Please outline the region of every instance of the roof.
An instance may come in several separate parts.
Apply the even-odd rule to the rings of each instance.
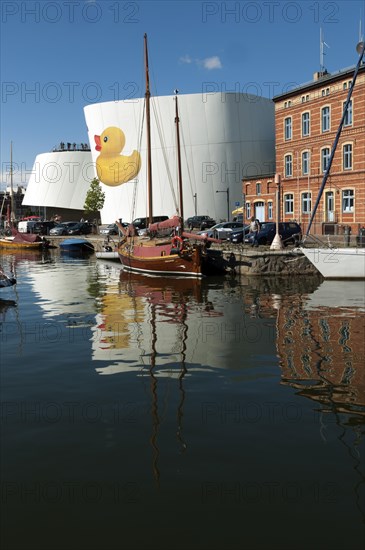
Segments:
[[[273,102],[278,101],[290,97],[294,96],[303,91],[314,89],[335,81],[348,77],[352,77],[355,70],[355,66],[340,70],[334,73],[330,73],[326,72],[319,78],[303,84],[288,91],[282,94],[273,97]],[[365,72],[365,64],[360,65],[359,72]]]

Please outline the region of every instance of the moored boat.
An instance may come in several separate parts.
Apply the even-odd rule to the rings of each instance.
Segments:
[[[365,279],[365,248],[355,248],[351,247],[347,248],[310,248],[302,247],[301,251],[318,270],[324,278],[333,279]]]
[[[85,239],[79,238],[68,238],[63,241],[59,244],[61,251],[68,251],[83,252],[94,253],[94,248],[93,244],[89,241]]]
[[[176,141],[178,172],[178,190],[179,202],[176,215],[162,222],[153,224],[153,195],[152,172],[151,135],[150,106],[150,93],[147,42],[147,34],[144,39],[145,75],[146,84],[145,101],[145,108],[147,132],[147,205],[149,224],[147,236],[137,236],[133,225],[126,229],[116,222],[123,236],[118,247],[119,258],[125,270],[139,273],[199,278],[207,274],[214,265],[218,266],[218,262],[210,262],[207,252],[208,247],[207,240],[191,239],[192,235],[184,234],[184,221],[180,146],[179,119],[177,91],[175,93],[175,109]],[[209,266],[209,270],[205,270],[205,266]],[[221,262],[222,267],[225,262]]]

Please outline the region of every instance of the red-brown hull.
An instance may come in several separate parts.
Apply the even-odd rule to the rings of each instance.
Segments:
[[[132,271],[138,273],[143,273],[151,275],[171,275],[187,277],[202,277],[202,267],[201,252],[199,248],[195,248],[190,252],[179,254],[175,253],[171,254],[166,246],[147,246],[143,247],[122,243],[119,247],[118,251],[120,260],[126,270]]]

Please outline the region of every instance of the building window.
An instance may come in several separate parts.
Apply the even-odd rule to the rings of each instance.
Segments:
[[[309,214],[311,211],[311,194],[310,192],[306,192],[302,194],[302,213],[307,214]]]
[[[352,168],[352,144],[345,144],[343,147],[343,169],[346,170],[351,170]]]
[[[293,194],[285,194],[284,197],[284,213],[289,215],[293,215],[294,211],[294,198]]]
[[[345,213],[353,212],[354,208],[354,191],[350,189],[347,189],[342,191],[342,211]]]
[[[327,107],[323,107],[321,111],[321,122],[322,132],[325,132],[330,130],[330,110],[329,106],[325,106]]]
[[[261,195],[261,183],[256,183],[256,195]]]
[[[302,154],[302,175],[308,175],[309,173],[309,153],[308,151],[304,151]]]
[[[352,106],[352,100],[350,100],[344,120],[344,126],[352,126],[352,113],[353,115]],[[343,109],[345,108],[346,102],[344,102],[343,105]]]
[[[308,93],[306,96],[306,101],[309,101],[309,97],[310,97]]]
[[[327,170],[329,162],[330,154],[330,150],[329,148],[325,148],[321,150],[321,168],[323,173]]]
[[[272,219],[273,217],[273,204],[272,202],[268,202],[268,219]]]
[[[246,201],[246,219],[250,219],[251,217],[251,207],[250,203],[247,203]]]
[[[287,117],[289,118],[285,118],[284,124],[285,128],[285,140],[290,140],[292,137],[292,121],[291,117]]]
[[[310,113],[308,112],[306,112],[302,114],[302,136],[309,136],[310,132]]]
[[[285,156],[285,176],[288,177],[292,177],[292,156],[293,155],[289,154]]]

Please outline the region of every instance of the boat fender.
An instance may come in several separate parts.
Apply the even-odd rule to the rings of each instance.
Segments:
[[[179,250],[181,252],[183,248],[183,239],[179,236],[174,236],[171,243],[173,248],[175,248]]]
[[[112,252],[112,247],[110,246],[105,246],[104,248],[106,252]]]

